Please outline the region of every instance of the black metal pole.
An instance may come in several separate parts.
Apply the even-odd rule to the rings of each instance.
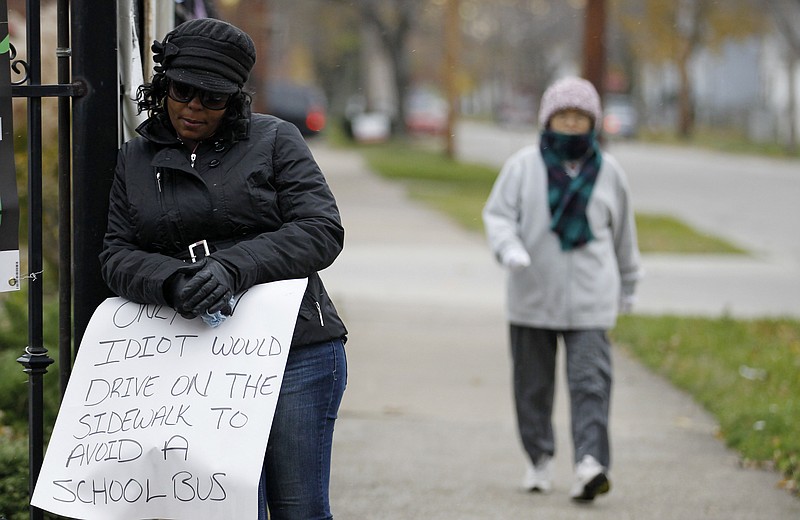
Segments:
[[[59,379],[62,397],[64,395],[72,366],[72,349],[71,345],[72,333],[72,293],[71,220],[71,175],[70,166],[71,152],[70,122],[71,100],[67,97],[58,97],[58,167],[59,189],[58,227],[59,253]],[[57,0],[57,64],[59,84],[68,84],[70,80],[70,61],[69,0]]]
[[[43,377],[52,361],[43,345],[42,232],[42,132],[41,98],[29,98],[28,103],[28,228],[29,232],[28,241],[29,280],[28,289],[28,324],[29,342],[24,355],[17,360],[29,376],[29,490],[32,494],[43,461],[44,447],[43,411],[44,407],[43,390]],[[27,0],[26,7],[27,23],[28,85],[41,85],[41,31],[40,8],[38,0]],[[43,511],[30,505],[30,519],[43,520]]]
[[[119,142],[119,104],[117,65],[117,15],[116,2],[107,0],[72,0],[72,80],[86,85],[86,95],[73,99],[73,186],[73,286],[74,298],[73,317],[74,343],[77,349],[93,312],[104,299],[111,295],[100,275],[99,255],[107,221],[108,199]]]

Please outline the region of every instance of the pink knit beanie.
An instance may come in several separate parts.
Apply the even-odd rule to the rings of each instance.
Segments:
[[[546,127],[551,117],[558,111],[571,108],[581,110],[592,116],[596,127],[600,122],[602,115],[601,103],[598,92],[590,82],[584,79],[576,77],[566,77],[556,81],[547,88],[543,95],[540,103],[539,122],[542,128]]]

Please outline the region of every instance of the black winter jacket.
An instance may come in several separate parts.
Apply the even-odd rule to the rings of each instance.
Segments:
[[[307,277],[309,281],[300,309],[292,345],[298,346],[345,337],[347,332],[317,272],[331,265],[343,248],[344,232],[335,200],[320,169],[296,126],[271,116],[252,114],[246,138],[200,142],[192,168],[189,151],[178,140],[165,115],[152,117],[138,127],[139,136],[124,144],[120,150],[110,197],[108,225],[100,258],[103,278],[113,292],[135,302],[165,304],[164,284],[175,273],[190,269],[188,245],[206,239],[214,257],[234,274],[237,293],[259,283]]]

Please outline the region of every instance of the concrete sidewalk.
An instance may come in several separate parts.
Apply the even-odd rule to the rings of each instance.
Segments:
[[[331,494],[334,514],[338,519],[583,519],[800,519],[800,501],[777,487],[780,476],[771,472],[740,468],[736,454],[729,451],[715,437],[715,422],[685,395],[639,366],[620,351],[615,352],[615,387],[612,408],[613,490],[590,506],[576,506],[567,497],[572,478],[571,449],[564,388],[558,388],[556,418],[558,447],[555,488],[550,495],[529,494],[518,489],[525,463],[517,437],[511,397],[510,369],[503,306],[503,273],[490,256],[482,236],[464,231],[440,215],[408,199],[401,188],[370,174],[357,154],[328,148],[320,141],[311,146],[337,197],[347,234],[345,252],[322,276],[350,330],[348,345],[349,382],[336,427]]]

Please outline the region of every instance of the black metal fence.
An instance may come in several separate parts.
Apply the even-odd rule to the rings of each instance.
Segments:
[[[43,270],[42,230],[43,220],[43,163],[42,98],[58,97],[58,221],[59,261],[58,279],[59,295],[59,378],[62,394],[66,386],[75,352],[94,309],[109,294],[100,277],[98,256],[105,227],[108,197],[118,142],[118,112],[116,48],[116,1],[109,0],[57,0],[57,49],[42,49],[41,1],[26,0],[26,56],[18,56],[12,40],[11,58],[12,74],[12,97],[27,99],[28,187],[28,344],[19,360],[28,376],[30,493],[32,493],[44,457],[43,380],[53,360],[43,342],[43,279],[52,275]],[[42,51],[56,53],[58,79],[56,84],[42,84]],[[31,506],[31,519],[43,519],[44,512]],[[0,9],[4,15],[8,12],[7,0],[0,0]]]

